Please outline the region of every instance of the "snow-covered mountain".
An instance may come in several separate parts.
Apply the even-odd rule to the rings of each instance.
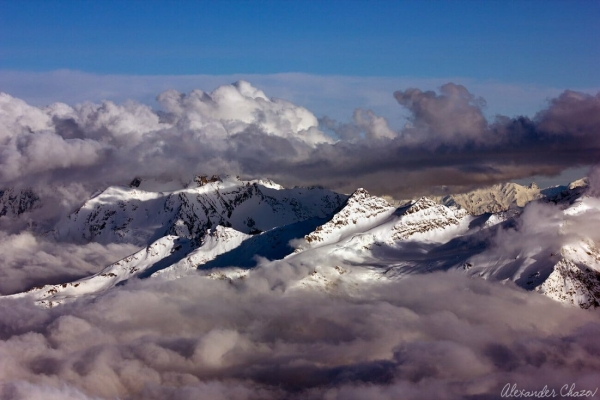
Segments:
[[[470,192],[450,195],[433,197],[434,200],[445,205],[456,205],[466,210],[473,215],[479,215],[487,213],[496,213],[509,210],[512,206],[522,208],[528,203],[535,200],[554,196],[566,190],[570,186],[556,186],[543,189],[539,188],[535,183],[525,186],[510,182],[491,186],[474,190]],[[582,179],[581,185],[585,185]]]
[[[454,269],[474,277],[502,282],[511,281],[527,290],[534,290],[558,301],[586,308],[598,306],[600,299],[600,252],[597,238],[590,229],[574,229],[579,222],[600,220],[600,200],[587,194],[584,183],[542,191],[532,185],[524,190],[515,184],[500,185],[491,190],[457,196],[440,202],[424,197],[397,207],[361,188],[348,196],[317,188],[286,189],[268,180],[244,181],[234,177],[198,177],[190,184],[154,182],[136,178],[129,187],[110,187],[92,198],[60,224],[55,232],[56,239],[79,242],[132,243],[139,245],[141,250],[111,265],[94,275],[74,282],[34,288],[17,296],[30,297],[42,305],[51,306],[86,295],[92,295],[126,283],[130,279],[178,279],[189,274],[201,273],[212,279],[239,279],[252,272],[259,261],[262,268],[268,268],[269,260],[282,260],[292,266],[313,266],[310,274],[298,277],[291,287],[333,291],[342,282],[358,285],[364,280],[397,279],[412,274]],[[491,207],[499,212],[480,212]]]
[[[59,225],[55,233],[57,238],[79,242],[94,241],[102,243],[133,243],[141,246],[148,245],[166,235],[172,235],[193,240],[200,240],[208,230],[219,225],[229,227],[247,234],[255,234],[277,227],[313,218],[327,218],[345,201],[346,196],[319,188],[303,188],[285,189],[269,180],[244,181],[234,177],[211,177],[199,176],[192,182],[175,190],[176,183],[169,182],[162,185],[153,181],[145,185],[143,180],[136,178],[129,187],[109,187],[88,201],[78,210]]]

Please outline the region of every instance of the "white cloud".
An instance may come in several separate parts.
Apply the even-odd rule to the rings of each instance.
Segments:
[[[588,165],[598,160],[597,116],[600,106],[597,96],[567,91],[551,101],[549,106],[534,117],[499,117],[492,122],[487,122],[482,108],[485,102],[460,85],[447,82],[439,92],[410,89],[396,91],[397,109],[408,111],[411,124],[401,129],[392,130],[388,120],[370,110],[355,109],[353,122],[342,125],[324,117],[321,128],[314,114],[305,108],[277,98],[268,99],[265,93],[242,80],[235,84],[222,86],[209,93],[199,90],[184,94],[170,89],[157,97],[165,110],[155,112],[149,106],[130,101],[120,105],[109,101],[71,106],[57,102],[40,110],[6,94],[2,96],[2,123],[5,137],[0,148],[0,187],[33,186],[39,191],[50,183],[56,187],[77,184],[92,192],[111,184],[127,184],[134,176],[167,178],[188,181],[197,174],[224,174],[270,178],[285,185],[320,185],[347,192],[362,186],[377,194],[387,194],[407,198],[443,185],[458,190],[541,174],[557,174],[567,168]],[[327,135],[320,128],[337,132],[337,139]]]
[[[270,96],[285,99],[313,111],[319,118],[326,115],[339,121],[347,122],[351,121],[352,111],[357,108],[371,109],[377,114],[385,117],[393,128],[398,129],[404,125],[406,114],[398,111],[397,104],[392,94],[394,90],[417,87],[426,90],[435,90],[449,81],[464,85],[487,100],[486,116],[491,117],[497,114],[512,116],[521,115],[533,116],[536,111],[546,106],[548,99],[558,95],[567,88],[544,87],[540,86],[489,81],[479,81],[462,77],[421,78],[415,77],[378,77],[322,76],[299,73],[289,73],[266,75],[239,74],[235,75],[139,76],[117,75],[99,75],[75,71],[63,70],[47,72],[0,71],[0,89],[37,106],[44,106],[58,101],[71,104],[87,101],[100,102],[104,100],[120,102],[130,99],[154,106],[156,94],[171,89],[186,93],[197,88],[211,89],[240,80],[247,80]],[[600,87],[586,88],[570,88],[588,93],[598,92]]]

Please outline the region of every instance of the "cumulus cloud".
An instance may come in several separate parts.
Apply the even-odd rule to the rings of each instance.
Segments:
[[[418,89],[408,89],[404,91],[395,91],[394,96],[399,104],[405,107],[411,112],[413,125],[408,127],[403,132],[409,141],[420,143],[425,142],[433,148],[437,147],[441,144],[453,146],[461,146],[469,142],[479,144],[487,139],[484,135],[487,126],[487,122],[482,112],[482,108],[485,104],[485,100],[477,98],[468,91],[464,86],[448,83],[440,88],[440,96],[432,91],[423,92]]]
[[[73,107],[62,104],[54,104],[42,109],[29,106],[20,100],[2,93],[0,122],[4,136],[0,156],[2,168],[0,178],[4,185],[33,184],[43,181],[84,182],[110,181],[115,182],[137,175],[146,176],[166,175],[191,177],[197,172],[230,173],[244,173],[244,165],[239,161],[244,158],[261,160],[265,152],[273,151],[271,158],[296,156],[320,143],[332,143],[333,139],[319,131],[316,117],[307,110],[280,99],[268,99],[263,92],[242,81],[232,85],[220,87],[210,94],[197,90],[186,95],[171,90],[157,96],[165,111],[155,112],[147,106],[132,102],[120,106],[108,101],[101,104],[84,103]],[[240,155],[231,157],[233,149]]]
[[[600,96],[566,91],[533,118],[499,116],[491,123],[483,115],[484,100],[470,93],[464,86],[451,83],[443,85],[438,92],[409,89],[393,93],[399,105],[410,113],[409,122],[403,129],[393,130],[386,119],[369,110],[355,109],[352,123],[339,124],[328,118],[317,119],[309,110],[281,99],[271,98],[245,81],[222,86],[209,93],[197,89],[185,95],[170,89],[157,97],[163,110],[156,111],[145,105],[129,101],[121,105],[107,101],[100,104],[84,103],[73,106],[57,103],[40,109],[4,93],[0,97],[0,121],[2,140],[0,151],[0,184],[4,187],[14,186],[81,185],[90,193],[106,184],[125,184],[134,176],[188,180],[197,174],[232,174],[247,177],[269,177],[285,185],[320,185],[347,192],[362,186],[377,194],[386,194],[403,198],[421,194],[443,185],[454,191],[540,174],[557,174],[566,168],[592,164],[599,159],[598,118],[600,111]]]
[[[281,261],[262,265],[245,279],[232,282],[211,280],[199,275],[174,281],[147,280],[134,282],[89,300],[85,299],[49,310],[39,309],[19,299],[0,300],[0,374],[5,383],[0,390],[0,399],[35,399],[43,393],[77,399],[128,398],[302,399],[391,398],[498,398],[502,387],[509,381],[527,389],[556,388],[573,383],[582,388],[594,389],[600,377],[597,339],[600,328],[595,314],[561,306],[539,295],[450,273],[410,277],[402,281],[365,283],[360,292],[342,283],[334,294],[318,290],[293,290],[294,282],[310,273],[315,266],[294,266]]]
[[[385,193],[404,197],[425,193],[433,187],[445,186],[455,191],[536,175],[556,175],[566,168],[595,164],[599,158],[600,140],[597,134],[600,127],[596,117],[600,111],[600,94],[591,95],[567,91],[549,103],[549,107],[541,111],[532,119],[525,117],[510,118],[499,115],[491,123],[485,119],[482,109],[485,101],[471,94],[462,86],[449,83],[442,87],[440,93],[411,89],[395,92],[396,99],[411,112],[410,123],[394,134],[376,135],[378,131],[388,132],[387,126],[375,118],[356,118],[360,113],[355,113],[355,125],[344,124],[336,125],[334,121],[323,119],[324,125],[338,134],[342,140],[332,145],[324,144],[311,153],[311,159],[303,163],[297,174],[306,179],[311,176],[318,177],[321,184],[338,185],[349,191],[352,186],[364,186],[376,193]]]

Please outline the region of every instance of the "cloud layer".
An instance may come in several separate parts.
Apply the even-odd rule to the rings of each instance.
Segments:
[[[46,311],[21,298],[0,298],[0,399],[196,399],[320,399],[401,398],[478,399],[497,398],[507,382],[531,390],[575,384],[582,389],[594,389],[600,380],[598,313],[563,307],[538,294],[451,273],[411,276],[400,281],[360,283],[342,280],[333,292],[294,288],[299,280],[337,260],[315,261],[303,265],[263,261],[247,278],[231,282],[207,279],[199,274],[173,281],[136,280],[93,298],[85,298]],[[127,183],[135,176],[186,180],[199,173],[268,177],[284,184],[318,184],[349,192],[361,185],[376,193],[405,197],[426,192],[430,186],[470,187],[597,162],[600,145],[600,96],[565,91],[532,119],[500,117],[490,123],[481,111],[485,102],[460,85],[448,83],[437,92],[410,89],[394,92],[395,99],[410,115],[410,123],[401,130],[391,129],[387,120],[369,110],[356,109],[351,123],[340,124],[326,117],[318,121],[310,111],[283,100],[271,99],[246,81],[211,91],[183,94],[170,90],[159,95],[160,112],[137,102],[67,105],[57,103],[41,109],[5,94],[0,95],[0,187],[34,187],[45,201],[19,224],[0,221],[1,293],[10,293],[36,284],[70,280],[96,271],[133,249],[123,246],[57,244],[21,230],[42,219],[64,215],[102,185]],[[504,252],[525,245],[518,233],[497,245]],[[542,205],[529,211],[525,218],[553,217]],[[591,175],[592,191],[597,190],[597,176]]]
[[[30,289],[35,286],[68,282],[88,276],[97,272],[108,265],[138,250],[135,245],[112,244],[105,246],[93,242],[83,245],[64,243],[58,245],[54,241],[38,236],[26,231],[14,234],[9,234],[0,230],[0,253],[2,257],[0,264],[0,295],[18,293]]]
[[[511,116],[518,115],[532,116],[551,98],[558,96],[564,89],[537,85],[511,84],[457,77],[434,78],[390,77],[323,76],[300,73],[285,73],[265,75],[247,74],[225,75],[150,76],[144,75],[101,75],[79,71],[63,70],[44,72],[32,72],[0,70],[0,89],[35,106],[43,106],[56,102],[75,104],[87,101],[97,102],[108,100],[119,103],[129,99],[156,106],[156,94],[172,89],[186,93],[195,88],[210,90],[227,83],[245,79],[271,96],[286,99],[315,112],[318,117],[326,116],[342,121],[348,121],[351,117],[350,111],[358,107],[372,110],[378,114],[386,117],[395,128],[402,127],[405,113],[398,113],[397,103],[391,93],[395,89],[416,87],[425,90],[433,90],[449,82],[463,85],[488,100],[488,106],[484,110],[489,118],[499,114]],[[576,89],[586,93],[596,93],[600,88],[582,88]]]
[[[111,102],[80,104],[72,107],[59,102],[40,109],[6,94],[0,94],[0,185],[40,187],[78,185],[90,192],[107,184],[125,184],[134,176],[188,180],[196,174],[231,174],[246,177],[268,177],[285,185],[320,185],[347,192],[362,186],[377,194],[386,194],[404,198],[424,193],[443,185],[453,190],[465,189],[540,174],[556,174],[567,168],[592,164],[599,159],[600,96],[568,91],[551,100],[547,109],[541,111],[532,119],[525,117],[510,118],[499,116],[491,123],[483,115],[484,100],[470,93],[464,86],[448,83],[442,86],[439,93],[412,89],[394,92],[399,112],[403,109],[409,113],[409,123],[401,130],[391,129],[386,119],[369,110],[356,109],[353,114],[353,122],[340,124],[329,118],[318,120],[311,112],[284,100],[271,99],[245,81],[223,86],[210,93],[197,90],[185,95],[170,89],[157,97],[163,110],[156,111],[145,105],[130,101],[119,105]]]
[[[243,281],[214,281],[198,275],[175,281],[145,280],[116,289],[91,300],[83,300],[50,310],[39,309],[18,299],[0,301],[0,375],[7,384],[0,387],[0,399],[46,399],[49,395],[64,399],[120,398],[127,399],[197,398],[230,399],[345,399],[498,398],[503,385],[510,382],[527,389],[556,388],[575,382],[579,388],[594,389],[600,379],[597,340],[600,328],[595,314],[561,306],[539,295],[450,273],[416,276],[397,282],[366,284],[358,291],[342,284],[333,295],[319,290],[291,290],[294,281],[309,274],[315,266],[298,266],[279,262],[263,265]]]
[[[304,165],[307,177],[318,171],[322,181],[342,182],[350,188],[351,182],[363,185],[378,193],[390,193],[397,196],[403,193],[410,195],[426,192],[428,188],[445,185],[454,190],[501,182],[538,174],[556,174],[566,168],[594,164],[599,156],[600,140],[598,134],[600,127],[596,117],[600,111],[600,94],[595,96],[567,91],[551,101],[548,108],[539,112],[532,120],[526,117],[511,118],[499,116],[491,123],[486,120],[481,110],[484,100],[474,96],[460,85],[446,84],[441,89],[441,93],[411,89],[395,92],[394,97],[411,112],[410,123],[392,137],[382,121],[375,119],[355,118],[358,126],[365,131],[365,138],[322,146],[313,153],[313,159]],[[348,137],[354,125],[339,125],[340,137]]]

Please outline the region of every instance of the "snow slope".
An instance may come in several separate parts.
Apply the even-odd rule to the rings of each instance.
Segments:
[[[600,305],[600,251],[594,223],[600,219],[600,200],[586,194],[585,186],[577,185],[553,195],[507,211],[472,215],[463,207],[442,204],[425,197],[397,208],[360,188],[348,197],[322,189],[286,189],[268,180],[244,181],[230,177],[199,177],[191,184],[168,192],[155,183],[145,186],[140,181],[131,187],[111,187],[88,201],[57,230],[56,236],[74,240],[96,240],[104,243],[125,242],[140,244],[143,249],[91,276],[74,282],[37,288],[18,296],[27,296],[45,306],[51,306],[86,295],[92,295],[121,285],[132,279],[179,279],[189,274],[204,274],[207,278],[234,280],[275,265],[280,260],[297,271],[307,271],[292,278],[286,285],[290,290],[357,290],[363,282],[382,279],[400,279],[409,274],[421,274],[443,270],[457,270],[476,278],[502,282],[511,281],[527,290],[533,290],[560,302],[586,308]]]
[[[84,295],[91,295],[102,292],[123,283],[131,278],[151,273],[153,269],[157,269],[164,265],[171,265],[186,256],[191,250],[192,246],[190,240],[170,235],[161,238],[147,247],[107,267],[100,272],[91,276],[73,282],[32,288],[27,292],[8,297],[21,297],[26,296],[32,298],[39,304],[50,307],[72,300]]]
[[[103,243],[129,243],[145,246],[165,235],[173,235],[193,240],[199,240],[211,228],[219,225],[229,227],[247,234],[268,230],[280,226],[312,218],[324,218],[329,216],[346,200],[345,196],[321,188],[304,188],[284,189],[268,181],[244,181],[234,177],[214,177],[210,179],[200,177],[186,187],[172,191],[160,191],[153,185],[153,191],[142,190],[138,187],[110,187],[85,203],[82,207],[60,224],[55,233],[58,239],[79,242],[93,241]]]

